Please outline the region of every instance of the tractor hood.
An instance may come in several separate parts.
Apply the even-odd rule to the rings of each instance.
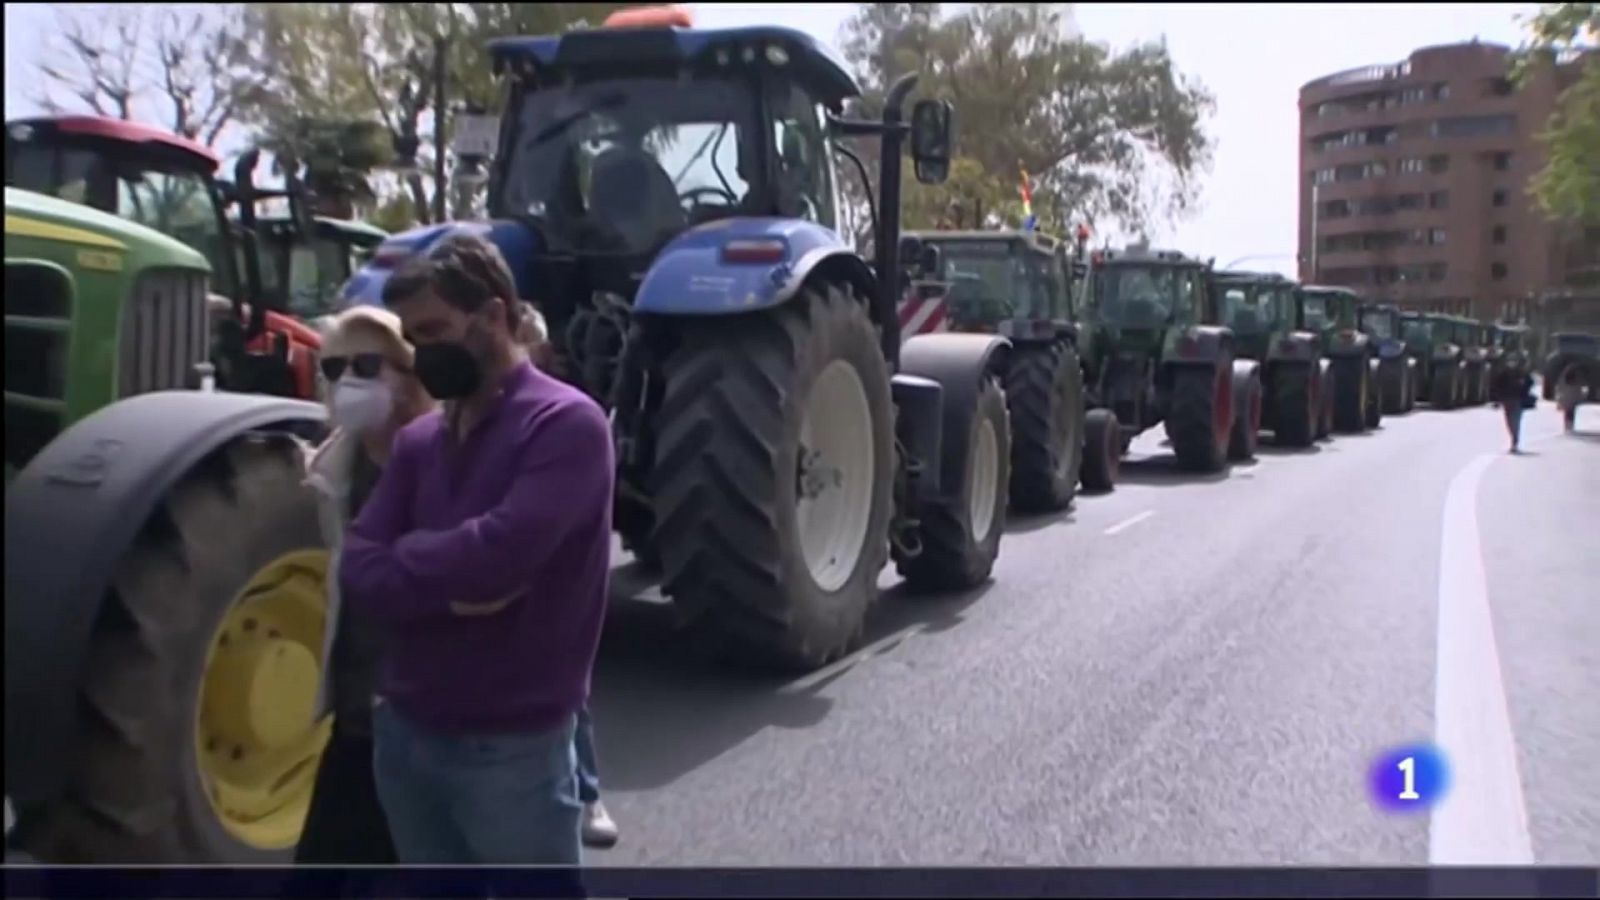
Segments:
[[[1432,355],[1435,360],[1449,360],[1457,358],[1461,353],[1462,348],[1459,345],[1449,342],[1434,345]]]
[[[539,237],[523,223],[509,220],[494,220],[485,222],[454,222],[423,226],[390,236],[375,249],[372,256],[346,283],[341,290],[338,305],[340,310],[359,305],[381,305],[383,288],[389,277],[408,259],[427,250],[452,233],[466,233],[485,237],[499,248],[511,268],[520,296],[532,296],[529,260],[541,249]]]
[[[1381,359],[1395,359],[1406,355],[1406,345],[1404,341],[1396,338],[1388,338],[1377,340],[1378,354]]]

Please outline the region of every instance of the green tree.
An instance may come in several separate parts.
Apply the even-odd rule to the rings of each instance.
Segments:
[[[449,174],[453,161],[447,149],[441,166],[437,138],[449,143],[453,108],[468,104],[494,108],[495,90],[486,44],[491,38],[519,34],[559,33],[582,24],[596,24],[621,4],[421,3],[246,3],[244,42],[263,75],[242,104],[241,117],[260,130],[266,145],[289,146],[309,132],[304,122],[352,126],[344,134],[360,139],[360,146],[335,155],[345,159],[369,159],[362,149],[371,132],[355,127],[357,123],[377,123],[387,132],[409,206],[389,206],[391,212],[406,208],[422,223],[435,221],[450,203]],[[444,97],[438,97],[435,63],[442,54],[445,61]]]
[[[1600,36],[1600,3],[1545,4],[1529,23],[1531,39],[1515,59],[1513,74],[1524,85],[1536,78],[1573,78],[1558,97],[1555,111],[1541,139],[1549,156],[1545,167],[1531,179],[1528,190],[1542,210],[1553,219],[1591,227],[1600,226],[1600,118],[1600,54],[1594,47]],[[1569,58],[1578,50],[1588,50],[1580,59]]]
[[[1212,142],[1203,125],[1215,102],[1206,89],[1178,72],[1163,40],[1119,51],[1066,34],[1067,4],[1031,3],[973,3],[954,17],[939,17],[938,4],[863,4],[844,30],[843,49],[864,87],[863,112],[878,110],[885,87],[904,71],[920,72],[918,95],[950,98],[956,106],[955,154],[974,162],[982,179],[953,180],[944,193],[985,197],[1007,219],[1018,218],[1019,165],[1032,175],[1034,212],[1058,228],[1069,214],[1094,222],[1109,217],[1131,230],[1147,229],[1154,220],[1175,218],[1189,212],[1211,158]],[[907,224],[922,228],[926,210],[938,206],[914,203]]]

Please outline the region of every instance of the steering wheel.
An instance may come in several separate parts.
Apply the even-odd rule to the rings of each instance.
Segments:
[[[703,186],[690,189],[679,195],[680,202],[689,205],[717,205],[730,207],[738,205],[739,200],[732,192],[718,186]],[[703,195],[709,195],[725,201],[719,204],[700,204],[695,198]]]

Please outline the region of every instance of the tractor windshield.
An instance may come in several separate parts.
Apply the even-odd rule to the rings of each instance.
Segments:
[[[1333,318],[1326,297],[1310,293],[1306,293],[1303,297],[1302,304],[1302,324],[1305,329],[1312,331],[1323,331],[1331,325]]]
[[[1395,320],[1396,316],[1393,312],[1386,310],[1372,310],[1363,313],[1363,323],[1374,337],[1384,340],[1394,339],[1399,335]]]
[[[1091,302],[1101,318],[1111,324],[1127,328],[1146,329],[1162,328],[1171,321],[1175,313],[1180,273],[1176,267],[1122,264],[1097,267],[1091,275]]]
[[[1049,291],[1049,259],[1031,251],[1016,241],[985,240],[935,241],[941,252],[944,267],[943,280],[949,284],[949,301],[952,317],[986,321],[1018,315],[1025,316],[1048,315],[1051,299]]]
[[[1420,344],[1428,343],[1431,339],[1430,330],[1427,322],[1419,318],[1413,317],[1407,317],[1402,320],[1402,333],[1405,341]]]
[[[1593,356],[1600,355],[1600,338],[1590,335],[1569,333],[1555,334],[1554,346],[1558,352]]]
[[[520,95],[510,152],[500,164],[501,185],[492,207],[498,215],[539,219],[552,249],[628,255],[647,254],[690,226],[747,210],[762,210],[762,166],[756,145],[757,101],[751,86],[731,79],[604,78]]]
[[[1221,321],[1237,334],[1244,335],[1264,334],[1273,330],[1277,324],[1276,291],[1271,287],[1241,284],[1227,286],[1220,297],[1219,310]]]

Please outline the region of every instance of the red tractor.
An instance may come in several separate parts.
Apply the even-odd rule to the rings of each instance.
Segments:
[[[207,148],[175,134],[135,122],[91,116],[73,115],[10,121],[6,127],[6,184],[79,203],[146,225],[200,251],[211,264],[215,312],[212,360],[220,389],[310,399],[316,396],[316,359],[321,340],[315,330],[273,306],[262,287],[260,255],[261,228],[255,206],[260,200],[285,197],[301,233],[311,233],[311,226],[293,182],[288,190],[259,190],[252,181],[259,151],[249,150],[236,163],[233,183],[215,178],[221,160]],[[236,207],[236,221],[230,220],[229,210]]]

